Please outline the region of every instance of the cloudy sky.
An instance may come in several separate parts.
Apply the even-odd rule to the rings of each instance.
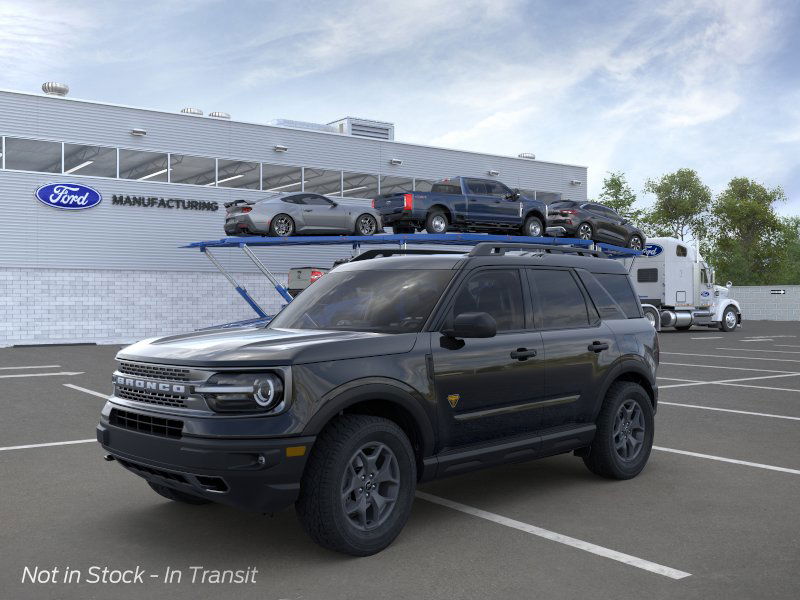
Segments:
[[[235,119],[262,122],[277,118],[325,122],[347,115],[393,121],[398,140],[509,155],[532,151],[541,159],[589,166],[589,196],[597,194],[607,170],[623,170],[639,194],[644,180],[681,167],[695,168],[716,193],[734,176],[745,176],[785,189],[790,201],[780,209],[783,214],[800,214],[800,9],[795,0],[669,0],[660,2],[475,0],[431,0],[284,2],[236,0],[80,1],[0,0],[0,88],[36,92],[45,80],[67,81],[73,97],[170,110],[190,106],[230,112]]]

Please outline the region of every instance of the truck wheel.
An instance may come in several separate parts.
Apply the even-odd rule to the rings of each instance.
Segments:
[[[588,453],[583,459],[585,464],[590,471],[603,477],[615,479],[629,479],[639,474],[645,466],[651,451],[654,435],[654,424],[652,404],[648,395],[640,385],[627,381],[613,383],[606,396],[596,423],[597,431]]]
[[[721,331],[728,332],[734,331],[738,325],[738,321],[736,311],[730,306],[728,306],[723,313],[723,317],[720,323],[719,328]]]
[[[376,234],[378,229],[377,221],[374,216],[364,213],[357,218],[354,233],[360,236],[370,236]]]
[[[543,235],[544,229],[541,219],[535,216],[529,216],[525,221],[521,233],[523,236],[534,237],[539,237]]]
[[[393,422],[380,417],[364,415],[342,415],[331,422],[320,435],[315,443],[303,476],[296,508],[300,520],[309,537],[322,546],[335,551],[356,556],[372,555],[386,548],[400,533],[410,514],[416,482],[416,467],[415,456],[408,439],[402,430]]]
[[[270,223],[269,234],[270,236],[279,237],[287,237],[293,235],[295,229],[295,225],[293,219],[287,215],[282,213],[275,216]]]
[[[444,212],[440,210],[433,210],[428,213],[425,226],[426,232],[433,234],[441,234],[446,233],[448,225],[448,219]]]
[[[179,502],[192,505],[202,505],[210,503],[212,502],[205,498],[189,494],[158,484],[149,481],[148,484],[155,492],[163,497],[173,501]]]
[[[395,234],[414,234],[416,229],[412,226],[393,226],[391,231]]]

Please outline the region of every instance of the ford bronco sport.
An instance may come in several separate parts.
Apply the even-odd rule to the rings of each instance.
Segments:
[[[568,247],[480,243],[467,254],[435,254],[356,259],[331,271],[289,304],[267,325],[208,330],[142,341],[119,351],[113,394],[103,408],[97,435],[109,458],[146,480],[155,492],[171,500],[195,505],[213,501],[266,514],[295,503],[301,523],[313,539],[327,548],[354,555],[372,555],[392,543],[409,517],[416,483],[493,465],[574,451],[594,474],[616,479],[634,478],[645,466],[653,444],[658,344],[656,331],[645,317],[622,264],[599,253]]]

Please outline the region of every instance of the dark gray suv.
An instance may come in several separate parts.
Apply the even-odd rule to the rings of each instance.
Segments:
[[[597,252],[523,244],[481,243],[469,253],[357,258],[331,271],[291,302],[269,325],[202,331],[139,342],[120,351],[113,393],[103,409],[96,435],[110,458],[146,480],[157,493],[172,500],[192,504],[218,502],[263,513],[295,504],[302,524],[313,539],[327,548],[355,555],[370,555],[386,547],[400,532],[409,516],[416,483],[484,467],[570,452],[580,457],[593,473],[615,479],[631,479],[644,468],[652,447],[657,396],[658,339],[643,313],[623,265]]]

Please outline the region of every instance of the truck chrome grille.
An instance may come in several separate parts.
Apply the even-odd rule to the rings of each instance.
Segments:
[[[190,369],[130,362],[126,361],[120,361],[119,371],[125,374],[164,380],[175,381],[186,381],[190,380]]]
[[[109,418],[110,424],[119,427],[139,432],[156,436],[172,438],[180,438],[182,435],[183,425],[183,421],[175,419],[169,419],[136,413],[115,408],[111,410]]]
[[[175,394],[171,394],[152,391],[146,391],[118,386],[115,392],[116,396],[123,399],[151,404],[163,406],[182,408],[186,407],[185,399],[181,396]]]

